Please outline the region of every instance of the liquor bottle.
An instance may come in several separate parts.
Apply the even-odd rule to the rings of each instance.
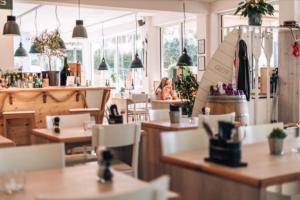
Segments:
[[[64,60],[64,66],[62,70],[61,69],[60,78],[60,85],[62,86],[66,86],[67,78],[69,76],[70,76],[69,66],[67,62],[67,57],[65,57]]]
[[[49,82],[48,73],[46,73],[45,78],[43,80],[43,87],[49,87]]]

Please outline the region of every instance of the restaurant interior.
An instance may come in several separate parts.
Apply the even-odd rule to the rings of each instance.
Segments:
[[[295,200],[300,199],[300,51],[300,0],[59,0],[0,0],[0,105],[0,200]]]

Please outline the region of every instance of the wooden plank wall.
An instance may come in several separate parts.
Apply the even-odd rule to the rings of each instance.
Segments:
[[[278,120],[286,123],[293,122],[300,122],[300,112],[299,108],[300,100],[299,96],[300,82],[300,66],[299,61],[300,63],[300,57],[297,58],[293,56],[293,50],[292,45],[293,47],[294,41],[291,33],[289,29],[284,29],[279,31],[279,90],[278,113]],[[294,33],[299,39],[300,35],[300,31],[295,31],[294,29]]]

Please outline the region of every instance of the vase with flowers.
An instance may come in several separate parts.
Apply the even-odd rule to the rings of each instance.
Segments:
[[[242,17],[248,17],[248,24],[250,25],[257,26],[261,26],[262,24],[262,16],[269,15],[273,16],[274,12],[274,6],[273,8],[272,4],[268,3],[264,0],[244,0],[244,1],[239,3],[238,6],[237,11],[236,9],[235,15],[240,13]]]
[[[53,61],[57,58],[63,58],[66,54],[65,46],[63,41],[58,30],[56,30],[52,32],[43,31],[40,35],[35,38],[34,39],[33,44],[39,53],[47,57],[48,63],[48,71],[44,71],[43,73],[43,77],[44,77],[48,76],[49,80],[49,84],[50,86],[54,86],[58,85],[59,81],[59,71],[54,70],[53,67]]]

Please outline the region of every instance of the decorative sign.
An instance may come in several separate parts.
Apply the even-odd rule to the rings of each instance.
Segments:
[[[13,2],[12,1],[14,0],[0,0],[0,9],[7,9],[12,10],[13,6]]]

